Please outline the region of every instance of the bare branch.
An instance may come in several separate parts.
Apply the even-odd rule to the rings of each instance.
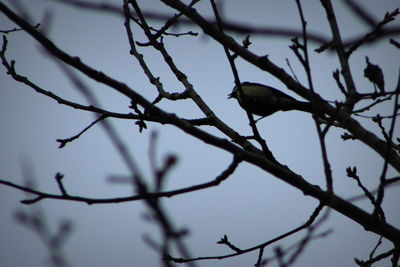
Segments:
[[[212,187],[217,186],[228,178],[235,170],[240,162],[240,159],[234,158],[230,165],[219,175],[214,179],[208,182],[196,185],[191,186],[184,188],[161,192],[153,192],[155,193],[148,192],[141,194],[133,196],[113,198],[91,198],[76,196],[69,194],[52,194],[32,189],[29,187],[23,186],[4,180],[0,179],[0,184],[17,189],[37,196],[33,200],[23,200],[23,204],[32,204],[45,199],[64,200],[66,201],[81,202],[85,203],[89,205],[98,204],[113,204],[118,203],[135,201],[147,199],[154,199],[167,197],[168,198],[178,195],[189,193],[200,190],[206,189]],[[129,179],[128,182],[132,182]]]
[[[324,206],[324,205],[320,204],[313,212],[307,221],[307,222],[296,228],[272,239],[253,247],[245,249],[240,249],[231,244],[228,240],[225,235],[218,243],[227,245],[228,241],[230,243],[229,247],[235,251],[235,253],[225,255],[200,257],[189,259],[175,258],[171,257],[170,260],[181,263],[183,262],[187,262],[203,260],[216,259],[221,259],[233,257],[238,256],[243,254],[261,249],[263,249],[268,246],[276,242],[294,234],[310,226],[316,219]]]

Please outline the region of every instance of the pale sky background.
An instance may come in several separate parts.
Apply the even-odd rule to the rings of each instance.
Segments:
[[[38,189],[46,192],[59,193],[53,177],[58,172],[63,173],[65,186],[70,195],[103,198],[130,195],[132,190],[129,185],[111,184],[106,179],[113,175],[128,175],[128,170],[100,126],[94,127],[77,140],[60,150],[55,139],[72,137],[94,120],[93,115],[64,106],[11,79],[2,65],[0,72],[0,178],[20,184],[24,183],[24,168],[30,169]],[[158,228],[144,219],[147,209],[139,202],[87,206],[82,203],[48,200],[27,207],[18,202],[26,197],[19,191],[0,185],[0,266],[45,266],[49,252],[36,234],[16,222],[13,215],[18,210],[42,209],[53,232],[61,220],[67,219],[73,222],[73,232],[65,243],[64,254],[71,266],[159,266],[159,256],[142,241],[145,235],[158,240]],[[176,225],[190,229],[190,235],[185,241],[193,256],[223,255],[233,252],[216,242],[226,234],[235,245],[244,249],[269,240],[304,223],[318,202],[249,164],[242,164],[231,178],[215,188],[161,200]],[[122,19],[115,15],[76,9],[51,1],[23,0],[24,5],[38,24],[47,12],[53,14],[48,34],[59,47],[72,55],[78,56],[86,63],[127,84],[150,99],[157,95],[133,57],[129,56],[129,47]],[[150,177],[148,155],[149,133],[154,130],[159,134],[157,151],[160,162],[168,154],[178,155],[179,163],[168,178],[167,189],[175,189],[211,180],[228,166],[231,159],[226,153],[196,140],[171,126],[147,123],[148,129],[141,134],[132,121],[114,119],[112,123],[146,174]],[[222,47],[197,29],[198,37],[165,38],[165,44],[180,69],[187,75],[197,91],[223,121],[245,136],[250,134],[246,116],[235,101],[226,99],[233,86],[233,77]],[[294,112],[280,112],[257,124],[275,157],[314,184],[325,185],[319,147],[314,124],[309,114]],[[379,237],[333,211],[328,219],[317,232],[333,229],[333,235],[312,242],[294,266],[354,266],[354,257],[366,259]],[[40,46],[23,32],[8,34],[8,59],[16,59],[16,71],[42,87],[66,99],[83,103],[87,103],[53,61],[43,53]],[[340,137],[344,130],[332,129],[327,140],[333,170],[335,190],[339,196],[348,197],[362,193],[346,175],[345,168],[356,165],[365,185],[372,189],[376,187],[383,163],[372,150],[356,141],[343,142]],[[298,12],[294,1],[284,0],[256,1],[224,0],[223,18],[233,22],[257,26],[275,26],[300,29]],[[387,91],[395,89],[400,52],[385,41],[376,46],[367,46],[353,55],[350,62],[357,87],[363,92],[372,92],[372,86],[363,76],[366,55],[384,70]],[[306,81],[302,68],[289,48],[290,38],[263,37],[255,36],[250,49],[260,55],[268,54],[271,61],[287,70],[286,57],[290,61],[297,76],[305,85]],[[310,48],[314,84],[318,93],[330,100],[342,100],[331,74],[338,66],[337,58],[328,53],[321,55],[313,52],[314,43]],[[157,53],[150,48],[140,48],[155,75],[159,77],[168,91],[181,91],[182,87]],[[129,100],[101,85],[85,80],[105,108],[112,111],[129,112]],[[315,0],[306,0],[303,7],[310,31],[329,37],[329,29],[322,6]],[[339,1],[333,1],[344,39],[369,30]],[[268,84],[293,95],[275,78],[238,59],[237,64],[241,80]],[[257,252],[230,259],[198,262],[198,266],[232,267],[253,266],[257,259]],[[400,6],[397,0],[372,1],[359,1],[377,20]],[[384,203],[390,223],[400,228],[399,195],[393,187],[387,191]],[[200,111],[189,102],[182,103],[162,101],[160,107],[189,119],[202,117]],[[173,14],[170,8],[155,0],[139,1],[144,10]],[[196,6],[201,14],[212,17],[210,2],[204,0]],[[370,115],[386,115],[392,111],[392,104],[371,110]],[[301,232],[278,244],[286,247],[301,239],[306,232]],[[15,27],[2,13],[0,19],[1,31]],[[369,119],[359,119],[363,126],[377,128]],[[276,244],[265,249],[264,256],[271,257]],[[368,201],[359,201],[358,205],[371,211]],[[145,41],[138,28],[133,28],[138,40]],[[212,128],[204,127],[209,132],[222,136]],[[391,248],[386,241],[380,252]],[[105,1],[121,5],[122,1]],[[235,35],[238,42],[245,36]],[[386,261],[375,266],[388,266]],[[181,26],[178,31],[188,30]]]

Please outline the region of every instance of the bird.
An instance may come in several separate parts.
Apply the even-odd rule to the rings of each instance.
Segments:
[[[305,102],[299,101],[292,97],[272,87],[258,83],[250,82],[242,82],[240,91],[237,84],[227,98],[233,98],[237,99],[241,107],[252,114],[264,117],[271,115],[279,111],[286,111],[297,110],[312,113],[312,106],[310,102]]]
[[[385,92],[384,76],[382,70],[378,65],[372,64],[369,60],[368,56],[366,56],[366,60],[367,66],[364,70],[364,76],[369,79],[370,82],[374,84],[374,89],[376,94],[377,92],[376,86],[377,87],[378,87],[382,94],[383,93]]]

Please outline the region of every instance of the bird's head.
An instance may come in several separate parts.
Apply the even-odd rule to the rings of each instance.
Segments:
[[[227,98],[229,99],[233,98],[237,99],[239,90],[237,85],[235,85],[230,94],[229,93]]]

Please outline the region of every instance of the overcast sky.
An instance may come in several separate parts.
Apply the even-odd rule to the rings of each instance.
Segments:
[[[111,184],[107,178],[130,174],[119,155],[100,126],[96,126],[63,149],[58,149],[57,139],[70,137],[78,133],[94,120],[94,115],[64,106],[11,79],[2,65],[0,69],[0,178],[23,185],[25,178],[34,179],[37,188],[46,192],[59,193],[54,177],[58,171],[65,175],[64,184],[70,195],[103,198],[131,195],[133,189],[127,184]],[[144,236],[159,240],[159,229],[145,218],[148,210],[139,202],[99,205],[50,200],[28,207],[18,203],[27,196],[14,189],[0,185],[0,266],[44,266],[48,258],[48,251],[36,234],[16,222],[13,214],[20,210],[30,211],[40,209],[46,218],[50,229],[55,232],[59,222],[66,219],[73,223],[73,232],[65,243],[64,254],[71,266],[159,266],[159,257],[143,240]],[[266,241],[305,223],[318,202],[249,164],[242,164],[232,177],[218,187],[162,200],[176,225],[189,229],[191,235],[185,240],[193,256],[225,255],[232,252],[216,242],[226,234],[235,245],[245,249]],[[51,14],[50,25],[44,25],[49,35],[59,47],[72,55],[80,57],[82,61],[127,84],[152,101],[157,93],[129,53],[129,46],[121,16],[78,9],[50,1],[22,0],[23,5],[36,23],[43,23],[46,14]],[[141,134],[133,121],[112,120],[112,124],[118,132],[145,174],[150,177],[148,155],[150,131],[158,131],[157,155],[160,163],[168,154],[177,155],[179,162],[168,178],[166,189],[175,189],[211,180],[227,167],[231,160],[229,155],[190,137],[170,126],[148,123],[148,129]],[[200,36],[169,37],[164,39],[166,47],[199,94],[223,121],[245,136],[251,133],[246,116],[235,101],[226,98],[233,88],[233,77],[222,47],[195,27]],[[325,185],[321,155],[313,121],[309,114],[298,112],[280,112],[261,121],[258,126],[276,158],[314,184]],[[334,230],[330,236],[311,242],[295,266],[354,266],[354,257],[366,259],[379,237],[365,232],[363,228],[334,211],[318,231]],[[15,59],[17,71],[45,89],[71,101],[88,104],[52,59],[47,56],[35,41],[22,31],[6,35],[9,40],[7,54],[9,60]],[[350,197],[361,193],[352,181],[345,176],[347,166],[357,166],[365,184],[371,189],[376,188],[383,163],[372,150],[356,141],[343,142],[340,137],[344,130],[332,129],[327,140],[329,155],[333,169],[335,190],[339,196]],[[250,1],[224,0],[222,15],[225,20],[250,26],[274,26],[300,30],[299,17],[294,0]],[[363,76],[366,55],[383,69],[387,90],[393,90],[397,82],[399,52],[386,41],[374,46],[368,46],[356,52],[350,61],[357,87],[363,92],[372,92],[373,87]],[[306,85],[304,72],[289,48],[290,38],[251,36],[251,51],[261,55],[269,55],[269,59],[289,72],[285,59],[290,61],[298,78]],[[332,53],[316,54],[313,43],[310,49],[314,84],[319,94],[329,100],[343,100],[331,74],[340,65]],[[140,48],[153,72],[170,92],[183,90],[160,56],[150,48]],[[110,89],[86,79],[86,83],[96,95],[104,108],[118,112],[130,112],[128,100]],[[368,27],[355,18],[341,1],[333,1],[343,39],[368,32]],[[303,7],[310,31],[329,38],[329,27],[321,4],[315,0],[306,0]],[[239,59],[237,65],[241,80],[269,84],[298,98],[276,79]],[[181,103],[163,101],[159,106],[186,118],[202,118],[200,110],[188,101]],[[370,1],[359,1],[378,21],[387,12],[399,7],[398,0]],[[257,252],[227,260],[198,262],[198,266],[251,266],[256,262]],[[387,219],[392,224],[400,228],[398,204],[400,199],[393,188],[385,196],[384,207],[388,210]],[[154,0],[139,1],[144,10],[175,14],[168,7]],[[209,1],[201,1],[196,9],[207,17],[213,17]],[[0,31],[16,27],[1,13]],[[370,110],[370,115],[391,113],[392,105]],[[279,243],[285,248],[304,236],[303,232]],[[369,119],[359,119],[363,127],[377,128]],[[368,201],[359,201],[357,205],[371,211]],[[138,29],[134,28],[137,40],[146,41]],[[265,256],[272,256],[275,245],[265,250]],[[221,136],[220,132],[204,127],[208,132]],[[233,35],[239,43],[245,36]],[[391,247],[386,242],[381,251]],[[177,31],[189,30],[181,26]],[[388,266],[386,262],[376,266]],[[153,22],[154,28],[161,25]]]

